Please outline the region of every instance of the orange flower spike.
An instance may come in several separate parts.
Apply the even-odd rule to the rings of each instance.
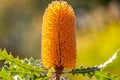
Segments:
[[[45,11],[43,18],[42,31],[42,39],[41,43],[42,57],[42,61],[43,65],[47,68],[53,67],[55,68],[57,72],[61,72],[64,68],[73,68],[75,67],[76,59],[76,41],[75,22],[75,17],[74,12],[72,8],[67,2],[63,1],[53,1],[48,7]]]

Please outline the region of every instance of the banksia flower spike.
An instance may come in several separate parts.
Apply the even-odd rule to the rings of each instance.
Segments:
[[[74,12],[72,8],[67,2],[63,1],[53,1],[48,7],[45,11],[43,18],[42,31],[42,40],[41,42],[42,60],[43,65],[47,68],[54,67],[57,73],[61,73],[64,68],[68,68],[70,69],[75,67],[76,59],[76,41],[75,22],[75,17]]]

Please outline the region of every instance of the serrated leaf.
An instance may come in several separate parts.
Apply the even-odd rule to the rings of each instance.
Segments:
[[[87,68],[79,67],[81,68],[74,69],[69,73],[72,73],[74,75],[82,74],[84,77],[86,73],[88,75],[90,76],[96,71],[97,71],[101,70],[97,67],[90,67],[92,68],[88,67]]]
[[[40,71],[44,71],[42,69],[33,67],[34,66],[27,65],[25,61],[20,61],[18,57],[16,58],[13,57],[11,53],[9,56],[6,50],[3,51],[0,51],[0,55],[2,58],[2,59],[6,60],[6,63],[10,63],[11,62],[26,69],[27,69],[40,72]],[[30,59],[30,61],[31,61],[31,60]]]
[[[11,77],[10,77],[8,72],[4,71],[1,71],[0,74],[0,79],[5,80],[11,80]]]
[[[38,64],[41,62],[38,62],[38,59],[35,63],[35,60],[33,58],[27,59],[28,58],[22,59],[20,61],[19,57],[15,58],[13,57],[12,53],[8,54],[6,50],[2,51],[3,50],[0,50],[0,54],[1,60],[5,60],[5,64],[9,65],[9,68],[8,66],[6,67],[4,66],[1,70],[1,71],[6,72],[8,72],[11,77],[14,77],[15,75],[19,76],[19,79],[17,80],[21,79],[20,80],[25,78],[25,80],[28,80],[26,79],[31,80],[33,79],[34,80],[33,78],[38,78],[42,77],[42,78],[46,77],[46,72],[44,72],[44,68],[43,68],[40,66],[38,66],[42,64]],[[8,79],[6,80],[10,80],[12,79]]]
[[[0,56],[0,60],[4,60],[4,58],[5,57],[1,56],[2,53],[3,55],[3,52],[0,48]]]
[[[103,70],[99,71],[96,71],[95,73],[95,77],[98,78],[96,77],[101,78],[105,80],[120,80],[120,79],[115,76],[111,75],[109,75],[111,74]]]

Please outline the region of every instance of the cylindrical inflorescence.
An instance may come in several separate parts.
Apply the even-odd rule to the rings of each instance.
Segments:
[[[53,67],[57,70],[61,69],[61,72],[63,68],[73,68],[75,67],[76,59],[76,32],[75,25],[76,27],[75,20],[75,16],[74,12],[72,8],[67,2],[63,1],[53,1],[48,7],[45,11],[43,18],[42,31],[41,51],[42,61],[43,65],[47,68]]]

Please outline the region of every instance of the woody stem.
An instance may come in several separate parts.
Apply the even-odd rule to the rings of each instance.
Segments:
[[[59,66],[55,67],[56,73],[56,80],[60,80],[60,77],[64,68],[61,66],[57,67]]]

